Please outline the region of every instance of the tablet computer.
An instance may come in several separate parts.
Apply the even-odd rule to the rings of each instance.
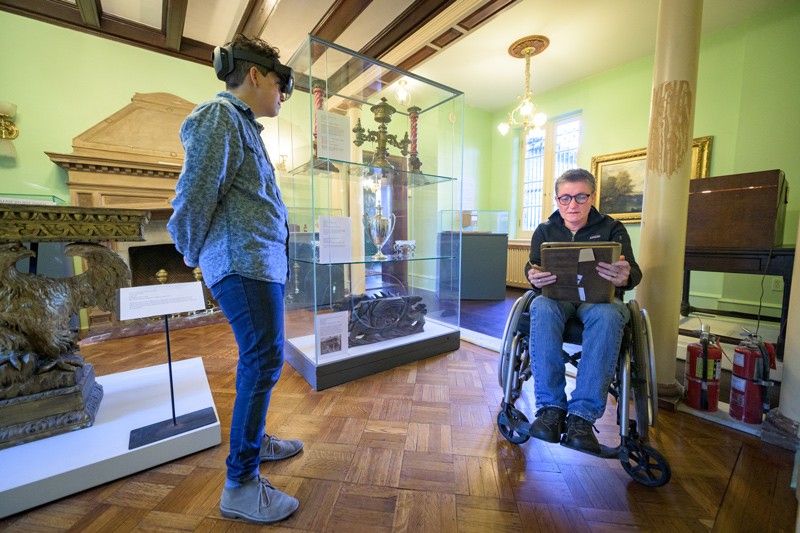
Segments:
[[[600,277],[596,270],[597,262],[612,263],[618,261],[621,253],[621,244],[617,242],[598,241],[596,242],[544,242],[541,246],[542,269],[556,275],[557,279],[555,283],[542,287],[542,295],[556,300],[580,303],[612,303],[616,287],[610,281]]]

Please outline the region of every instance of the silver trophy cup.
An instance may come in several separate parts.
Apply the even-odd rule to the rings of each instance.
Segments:
[[[387,242],[395,227],[396,218],[394,214],[390,214],[388,218],[382,215],[382,207],[379,201],[376,207],[376,213],[373,217],[369,217],[367,213],[364,213],[363,220],[366,232],[370,239],[377,249],[377,253],[372,256],[372,260],[381,261],[388,259],[381,251],[382,246]]]

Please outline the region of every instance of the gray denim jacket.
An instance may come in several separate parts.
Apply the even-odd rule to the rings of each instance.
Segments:
[[[200,266],[207,286],[212,286],[228,275],[233,274],[264,281],[285,283],[288,276],[288,215],[276,182],[274,170],[260,136],[263,126],[257,122],[249,106],[228,92],[221,92],[215,98],[196,107],[182,125],[180,135],[185,151],[184,166],[176,187],[176,196],[172,203],[174,212],[166,226],[177,248],[191,266]]]

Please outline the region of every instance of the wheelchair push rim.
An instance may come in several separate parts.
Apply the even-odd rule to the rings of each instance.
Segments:
[[[648,355],[648,332],[646,328],[642,312],[636,300],[631,300],[628,304],[631,317],[630,321],[632,333],[631,337],[630,356],[631,365],[630,388],[634,402],[635,419],[636,423],[635,429],[641,442],[648,442],[649,427],[654,421],[654,411],[651,399],[654,388],[651,378],[650,365],[650,359]]]
[[[528,307],[530,301],[534,295],[533,291],[528,291],[517,299],[513,305],[505,326],[501,346],[500,356],[498,362],[498,382],[500,387],[505,389],[506,365],[514,355],[511,350],[513,341],[517,335],[516,328],[522,315]]]

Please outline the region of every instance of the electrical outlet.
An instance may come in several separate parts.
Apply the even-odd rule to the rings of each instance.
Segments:
[[[784,280],[781,278],[774,278],[771,283],[771,289],[772,291],[781,292],[784,290]]]

